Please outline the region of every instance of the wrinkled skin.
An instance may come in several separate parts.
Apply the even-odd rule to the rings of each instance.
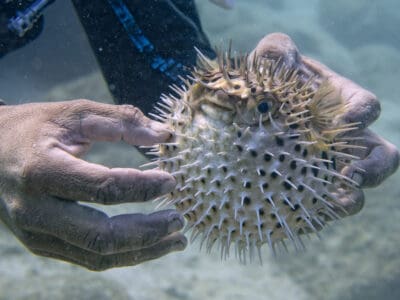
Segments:
[[[364,89],[355,83],[348,79],[339,75],[321,63],[310,58],[301,55],[293,41],[287,35],[279,33],[274,33],[264,37],[258,44],[249,57],[249,62],[253,60],[254,55],[261,57],[267,57],[271,59],[279,59],[289,67],[295,67],[299,69],[299,73],[306,82],[310,77],[315,76],[318,83],[327,80],[339,93],[346,103],[348,110],[340,121],[344,123],[358,123],[359,129],[347,134],[350,137],[359,137],[362,139],[355,139],[351,144],[356,144],[364,147],[364,149],[355,149],[350,153],[361,158],[351,165],[342,169],[341,173],[355,180],[360,186],[360,188],[373,187],[378,185],[389,176],[395,172],[399,164],[399,153],[395,146],[368,129],[368,126],[378,118],[380,113],[380,105],[378,100],[374,94]],[[341,200],[348,214],[354,214],[362,209],[364,202],[364,196],[362,188],[352,192],[348,192]]]
[[[173,210],[158,211],[149,215],[139,214],[126,214],[109,217],[101,211],[81,204],[76,201],[105,204],[146,201],[172,190],[176,184],[174,178],[167,173],[155,170],[141,171],[133,169],[109,168],[84,161],[78,158],[88,151],[92,141],[124,141],[132,145],[150,145],[168,140],[171,135],[160,123],[148,119],[136,108],[127,105],[121,106],[102,104],[86,100],[76,100],[67,102],[49,103],[39,103],[0,107],[0,189],[1,193],[0,208],[0,218],[29,250],[36,254],[63,260],[87,267],[92,270],[102,270],[114,267],[133,265],[162,256],[172,251],[185,249],[186,239],[179,231],[184,224],[182,217]]]

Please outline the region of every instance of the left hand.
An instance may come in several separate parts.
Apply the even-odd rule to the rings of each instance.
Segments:
[[[33,103],[11,106],[0,106],[0,218],[26,247],[35,254],[67,261],[83,266],[92,270],[103,270],[115,267],[135,265],[186,248],[186,238],[179,231],[185,222],[178,212],[171,210],[158,211],[151,214],[125,214],[109,217],[100,210],[80,203],[85,202],[103,204],[113,204],[146,201],[170,191],[175,187],[175,180],[170,174],[157,170],[143,171],[125,168],[110,168],[88,162],[79,157],[88,151],[93,141],[124,141],[132,145],[149,145],[167,141],[171,135],[164,125],[146,118],[140,110],[130,105],[109,105],[86,100],[71,100],[71,101],[51,103]]]

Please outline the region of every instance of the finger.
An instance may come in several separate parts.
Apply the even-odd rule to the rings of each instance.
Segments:
[[[64,103],[62,107],[66,106],[69,109],[63,109],[62,114],[66,116],[61,120],[57,120],[58,123],[63,122],[68,123],[67,127],[72,128],[78,131],[81,139],[87,139],[97,141],[118,141],[122,140],[132,145],[144,145],[146,146],[167,141],[172,136],[166,125],[147,118],[138,108],[130,105],[118,105],[104,104],[86,100],[75,100],[68,104]],[[69,135],[66,140],[69,141]]]
[[[336,194],[338,201],[337,205],[333,208],[334,214],[331,213],[327,214],[323,212],[319,212],[318,217],[319,215],[318,221],[314,220],[312,222],[314,228],[318,231],[322,230],[326,223],[334,221],[340,218],[348,217],[357,213],[361,210],[364,204],[364,194],[361,189],[357,189],[347,190],[340,189]],[[314,231],[311,227],[307,229],[303,229],[300,234],[308,233],[312,233]]]
[[[256,47],[251,53],[249,57],[250,62],[254,60],[254,55],[265,58],[276,60],[280,59],[288,67],[293,67],[299,63],[300,59],[299,52],[295,44],[291,38],[287,35],[282,33],[273,33],[268,35],[267,35],[258,43]]]
[[[297,233],[302,234],[314,233],[313,232],[322,230],[329,222],[335,221],[341,218],[347,217],[353,215],[357,213],[361,210],[364,205],[364,192],[360,189],[356,189],[346,190],[339,188],[335,194],[338,203],[332,208],[334,213],[330,212],[329,213],[322,211],[318,211],[318,218],[311,221],[314,227],[303,228]]]
[[[24,173],[24,185],[31,190],[36,188],[38,193],[46,193],[50,195],[72,200],[94,202],[104,204],[114,204],[128,202],[146,201],[171,191],[175,185],[175,179],[169,174],[165,172],[157,170],[152,170],[140,171],[135,169],[121,168],[109,168],[96,164],[90,163],[70,155],[61,149],[54,148],[48,153],[49,157],[41,160],[47,163],[33,163],[32,166],[26,166]]]
[[[352,81],[344,77],[339,75],[321,63],[310,58],[302,56],[302,61],[305,66],[315,74],[319,75],[323,80],[327,80],[335,89],[339,91],[342,98],[346,103],[346,112],[342,117],[343,123],[360,123],[358,126],[361,130],[367,127],[379,117],[381,109],[380,104],[377,98],[374,94],[358,85]]]
[[[40,207],[31,199],[30,203],[23,203],[20,208],[15,208],[12,213],[16,226],[21,230],[49,235],[55,237],[79,248],[98,254],[105,255],[131,251],[149,247],[156,244],[164,238],[172,233],[182,229],[184,222],[183,218],[175,210],[166,210],[155,212],[149,215],[139,214],[127,214],[110,217],[100,211],[90,207],[83,206],[74,202],[58,200],[53,198],[47,198],[45,199],[40,199]]]
[[[138,250],[115,254],[107,255],[101,255],[79,248],[64,241],[51,236],[34,233],[27,233],[28,238],[24,241],[27,247],[34,253],[38,255],[58,259],[82,266],[93,271],[101,271],[116,267],[133,266],[143,262],[158,258],[175,251],[181,251],[187,246],[187,240],[182,234],[176,233],[170,235],[151,247],[145,248]]]
[[[122,253],[106,257],[105,259],[103,258],[102,268],[119,267],[130,265],[135,265],[139,263],[155,259],[163,256],[173,251],[181,251],[185,249],[187,245],[187,239],[183,235],[178,233],[174,233],[165,238],[158,243],[148,248],[143,248],[132,253]]]
[[[363,208],[364,204],[364,194],[362,190],[363,189],[353,189],[341,194],[340,198],[338,200],[341,207],[335,209],[336,213],[342,218],[348,216],[353,215],[357,213]]]
[[[373,187],[378,185],[397,170],[399,163],[399,153],[395,146],[369,130],[365,130],[360,144],[367,149],[366,156],[361,159],[354,162],[350,165],[345,167],[341,172],[344,175],[358,182],[361,187]]]

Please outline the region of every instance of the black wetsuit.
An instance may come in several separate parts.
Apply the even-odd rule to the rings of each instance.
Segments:
[[[180,84],[179,75],[185,75],[189,67],[195,64],[196,54],[194,47],[198,48],[209,56],[214,56],[207,37],[203,33],[195,5],[193,0],[98,0],[94,1],[80,0],[71,0],[87,35],[107,83],[116,103],[130,103],[140,108],[145,112],[150,111],[162,92],[167,92],[169,85],[175,83]],[[0,57],[6,53],[25,44],[38,36],[43,26],[43,17],[36,22],[32,29],[21,38],[4,30],[5,16],[12,15],[16,2],[24,3],[18,0],[10,2],[4,1],[1,8],[3,12],[8,8],[7,14],[0,14]]]

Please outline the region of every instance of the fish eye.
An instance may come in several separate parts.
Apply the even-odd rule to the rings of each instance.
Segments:
[[[269,106],[267,102],[263,101],[264,102],[259,103],[257,107],[258,112],[263,114],[268,112],[269,110]]]

